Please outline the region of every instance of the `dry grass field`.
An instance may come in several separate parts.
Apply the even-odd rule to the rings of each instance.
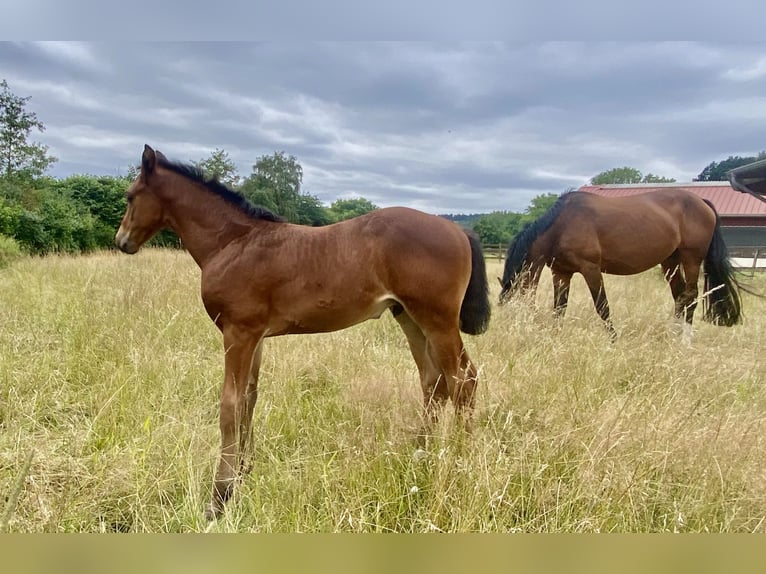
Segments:
[[[23,259],[0,273],[0,531],[19,532],[456,532],[766,532],[766,301],[744,294],[745,324],[727,329],[697,321],[691,348],[672,333],[672,302],[658,269],[633,277],[606,277],[618,340],[610,345],[580,277],[574,279],[568,315],[558,323],[551,315],[550,275],[546,272],[536,299],[495,307],[488,333],[464,340],[480,371],[475,430],[469,437],[455,431],[448,411],[425,452],[415,456],[415,431],[420,421],[420,394],[415,366],[403,336],[390,315],[338,333],[281,337],[267,341],[254,425],[253,472],[243,480],[222,519],[208,525],[203,518],[219,448],[217,405],[223,370],[222,340],[200,304],[198,268],[183,252],[147,249],[132,257],[114,253]],[[488,262],[495,304],[500,263]],[[753,286],[764,290],[766,278],[754,277]]]

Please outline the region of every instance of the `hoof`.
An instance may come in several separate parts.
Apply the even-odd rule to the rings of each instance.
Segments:
[[[418,463],[428,458],[428,452],[422,448],[418,448],[414,451],[413,456],[413,461],[417,463]]]
[[[223,512],[223,507],[210,503],[206,508],[204,514],[206,521],[211,522],[215,520],[221,516]]]

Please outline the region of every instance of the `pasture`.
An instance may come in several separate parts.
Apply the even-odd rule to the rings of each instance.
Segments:
[[[496,306],[502,263],[488,259],[493,315],[487,334],[463,339],[480,372],[474,432],[468,437],[452,429],[451,404],[425,451],[416,451],[415,434],[421,422],[421,395],[415,366],[401,330],[390,315],[332,334],[287,336],[266,340],[254,424],[252,467],[219,520],[208,524],[203,516],[219,451],[218,402],[223,374],[222,341],[199,301],[199,269],[187,253],[147,248],[134,257],[108,252],[79,257],[28,258],[0,272],[0,531],[21,532],[570,532],[766,532],[766,361],[766,302],[743,293],[744,324],[727,329],[696,320],[691,348],[672,332],[673,303],[659,268],[631,277],[604,276],[618,339],[611,345],[581,277],[574,277],[566,318],[553,319],[551,275],[545,270],[535,299]],[[766,278],[757,276],[750,283],[764,291]]]

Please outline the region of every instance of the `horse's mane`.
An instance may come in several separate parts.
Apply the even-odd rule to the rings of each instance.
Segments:
[[[202,169],[194,165],[157,157],[159,165],[173,172],[203,185],[206,190],[220,197],[247,215],[255,219],[279,222],[285,221],[282,217],[261,206],[256,206],[252,204],[244,197],[214,178],[207,177]]]
[[[504,289],[510,288],[512,284],[524,268],[529,250],[536,239],[551,227],[559,215],[567,200],[572,192],[568,192],[561,195],[549,210],[537,219],[525,225],[510,245],[507,254],[502,283]]]

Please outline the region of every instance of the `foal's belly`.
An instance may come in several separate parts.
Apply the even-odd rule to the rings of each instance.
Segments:
[[[389,308],[396,304],[395,300],[386,295],[375,300],[367,301],[343,302],[319,298],[314,301],[275,316],[270,321],[269,336],[274,336],[286,334],[302,334],[330,332],[345,329],[370,319],[377,319]]]

